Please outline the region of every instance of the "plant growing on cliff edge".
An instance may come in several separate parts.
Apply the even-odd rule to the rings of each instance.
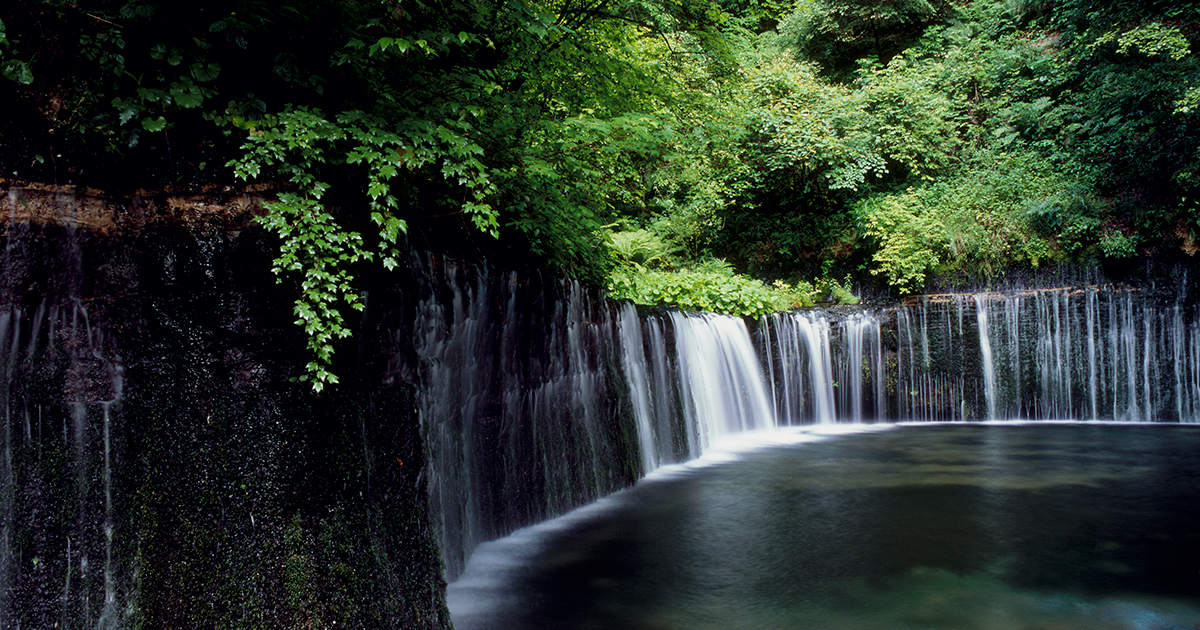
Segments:
[[[242,156],[228,162],[244,180],[269,172],[295,187],[271,204],[265,223],[286,242],[275,267],[278,272],[300,274],[296,321],[306,329],[314,356],[307,375],[317,390],[337,380],[330,370],[333,341],[350,334],[340,310],[358,306],[354,288],[355,264],[375,261],[390,269],[398,265],[398,240],[413,217],[459,215],[484,234],[505,235],[547,260],[554,271],[600,283],[613,260],[597,232],[617,204],[634,203],[635,162],[656,164],[676,137],[677,118],[669,108],[686,102],[674,77],[646,70],[646,56],[668,57],[684,37],[670,45],[648,44],[693,24],[710,24],[721,12],[706,0],[683,7],[655,4],[650,15],[636,14],[637,7],[593,6],[588,2],[521,4],[473,0],[462,5],[403,8],[386,1],[377,21],[362,25],[333,61],[360,80],[367,95],[356,100],[364,106],[329,117],[314,107],[293,106],[254,121],[230,111],[233,126],[246,130]],[[324,201],[332,187],[347,201],[334,212]],[[599,71],[581,75],[580,66]]]
[[[693,270],[673,272],[644,270],[615,273],[608,289],[611,296],[620,299],[629,299],[640,304],[675,307],[685,310],[712,312],[744,317],[755,317],[781,309],[771,289],[759,281],[727,271],[713,271]]]
[[[312,378],[314,390],[321,391],[327,383],[338,383],[336,375],[329,371],[334,339],[348,337],[350,332],[336,302],[343,301],[360,311],[363,306],[352,288],[353,275],[348,265],[371,257],[372,253],[363,249],[361,235],[341,228],[320,202],[328,186],[313,174],[315,166],[325,162],[326,144],[346,138],[343,130],[323,119],[318,112],[295,110],[276,117],[273,125],[262,131],[247,123],[246,155],[230,163],[239,177],[252,180],[266,167],[275,167],[287,174],[299,191],[281,193],[276,201],[264,203],[269,213],[259,221],[281,238],[281,249],[272,269],[281,283],[285,272],[301,272],[300,294],[294,305],[296,323],[305,329],[308,347],[314,358],[307,364],[304,379]]]
[[[648,306],[665,306],[687,310],[711,312],[744,317],[758,317],[770,313],[814,305],[821,294],[832,291],[842,291],[831,297],[839,303],[857,303],[857,299],[848,292],[849,280],[844,288],[834,282],[822,280],[815,286],[809,282],[800,282],[794,285],[778,280],[771,285],[735,272],[729,264],[721,260],[710,259],[695,264],[689,268],[675,271],[647,269],[639,265],[626,266],[611,275],[607,288],[609,296],[618,299],[625,299]]]
[[[336,304],[343,302],[358,310],[363,309],[353,283],[352,264],[378,259],[387,270],[399,265],[398,239],[408,226],[398,215],[401,203],[392,183],[403,169],[412,170],[438,164],[443,177],[465,187],[462,209],[480,230],[496,236],[498,227],[495,210],[484,201],[493,188],[482,164],[475,157],[483,150],[447,126],[419,125],[404,135],[385,130],[381,120],[356,111],[344,112],[330,122],[316,109],[294,108],[256,123],[237,119],[233,122],[247,130],[244,155],[228,163],[239,177],[252,180],[267,168],[287,177],[297,191],[281,193],[276,201],[264,203],[269,213],[259,220],[281,238],[281,252],[274,262],[273,272],[279,275],[295,271],[302,274],[294,310],[314,358],[305,367],[316,391],[339,380],[329,369],[335,340],[352,334]],[[365,184],[371,220],[378,229],[378,251],[366,250],[361,233],[342,227],[320,201],[330,186],[316,175],[331,162],[365,166]]]

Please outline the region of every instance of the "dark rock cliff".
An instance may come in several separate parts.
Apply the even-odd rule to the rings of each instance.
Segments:
[[[0,562],[0,627],[289,628],[449,628],[442,568],[428,511],[422,444],[412,383],[384,372],[396,364],[394,321],[385,333],[380,321],[401,316],[366,311],[355,346],[340,349],[343,385],[320,396],[294,378],[307,360],[300,329],[292,323],[292,292],[270,274],[273,241],[249,220],[260,209],[254,190],[217,189],[186,193],[154,192],[114,198],[97,191],[75,191],[9,182],[0,202]]]

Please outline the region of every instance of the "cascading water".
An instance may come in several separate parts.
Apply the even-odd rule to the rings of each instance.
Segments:
[[[987,413],[986,419],[996,419],[997,391],[996,380],[989,326],[988,310],[983,303],[984,297],[977,295],[973,297],[976,305],[977,326],[980,349],[980,363],[983,380]]]
[[[728,434],[767,429],[774,426],[774,413],[765,387],[762,372],[745,327],[741,320],[726,316],[671,312],[679,367],[678,381],[681,387],[685,425],[689,434],[690,456],[696,457],[702,454],[714,440]]]
[[[0,314],[0,347],[4,353],[0,389],[4,426],[0,473],[0,628],[8,628],[17,618],[15,604],[42,591],[57,592],[62,607],[39,618],[44,626],[111,628],[122,626],[130,594],[127,574],[119,574],[114,556],[115,518],[113,488],[114,451],[112,441],[116,402],[123,396],[123,366],[103,331],[91,324],[86,307],[76,300],[61,304],[45,301],[35,307],[7,306]],[[34,540],[32,546],[18,545],[17,539]]]
[[[679,421],[682,407],[680,399],[681,391],[677,384],[677,357],[669,336],[672,330],[668,319],[659,314],[652,314],[642,318],[644,334],[646,359],[644,364],[649,372],[647,378],[651,404],[651,417],[645,422],[653,426],[658,465],[688,460],[695,445],[691,432],[683,421]]]
[[[981,361],[981,371],[995,373],[994,409],[996,418],[1059,419],[1101,419],[1131,421],[1195,421],[1195,393],[1182,386],[1185,381],[1194,379],[1198,364],[1187,355],[1197,346],[1197,312],[1193,306],[1189,317],[1181,300],[1163,300],[1145,291],[1090,287],[1082,289],[1045,290],[1013,295],[990,295],[979,299],[978,309],[993,319],[991,344],[997,350],[994,362]]]
[[[646,364],[642,327],[635,308],[632,303],[627,302],[620,307],[617,330],[620,336],[621,356],[637,426],[642,463],[642,473],[646,474],[656,469],[664,458],[659,445],[661,440],[655,415],[648,378],[649,374]]]
[[[1183,290],[1163,296],[1148,288],[1092,287],[923,297],[895,308],[855,313],[832,321],[820,311],[773,314],[759,326],[758,338],[782,423],[1015,419],[1080,419],[1196,422],[1200,417],[1200,308],[1185,301]],[[828,371],[826,355],[831,355],[836,375]],[[837,384],[832,406],[830,383]]]
[[[610,303],[572,283],[538,286],[519,281],[514,273],[497,280],[485,269],[446,263],[441,268],[440,292],[431,293],[419,306],[413,344],[419,359],[419,380],[425,384],[417,398],[430,457],[430,493],[433,513],[439,516],[439,532],[447,577],[459,576],[471,551],[480,543],[565,512],[625,486],[662,465],[696,458],[723,435],[774,427],[774,412],[751,340],[743,320],[723,315],[673,313],[640,317],[632,305]]]
[[[487,270],[446,262],[438,289],[419,303],[412,343],[419,360],[419,413],[430,456],[430,493],[433,512],[437,517],[446,572],[451,579],[459,573],[468,554],[480,543],[565,511],[629,484],[643,472],[643,457],[635,445],[648,427],[635,426],[627,397],[620,395],[629,371],[645,374],[625,353],[625,373],[621,370],[623,346],[634,342],[636,331],[618,330],[638,323],[621,317],[618,308],[573,284],[529,285],[512,274],[494,278]]]
[[[877,314],[858,312],[830,321],[828,314],[819,310],[772,314],[764,317],[759,326],[759,347],[767,367],[767,376],[773,389],[775,410],[779,424],[831,423],[838,421],[861,422],[885,418],[884,379],[885,369],[882,339],[881,319]]]
[[[878,419],[885,418],[885,379],[878,376],[884,374],[884,366],[880,319],[865,313],[855,313],[842,321],[840,327],[845,340],[845,352],[838,356],[836,383],[843,384],[838,389],[839,409],[849,409],[848,421],[858,423],[864,422],[871,418]]]
[[[287,303],[267,273],[262,242],[156,233],[110,241],[69,230],[22,230],[10,233],[0,264],[0,627],[121,627],[138,622],[172,628],[253,621],[282,626],[299,624],[318,608],[287,595],[295,575],[331,586],[343,568],[387,579],[344,582],[337,592],[378,603],[342,619],[389,615],[393,627],[438,624],[437,538],[447,578],[457,577],[475,546],[612,493],[659,467],[700,456],[723,436],[786,424],[979,419],[1102,419],[1169,422],[1200,421],[1200,312],[1184,281],[1176,288],[1103,286],[921,297],[890,307],[814,309],[768,316],[750,334],[741,318],[634,308],[569,282],[547,281],[429,256],[410,265],[411,276],[370,296],[355,383],[317,397],[289,379],[303,362],[287,348],[304,348],[284,309],[257,306]],[[240,609],[227,604],[248,592],[264,603]],[[407,603],[418,596],[434,603],[416,610]]]
[[[776,385],[775,396],[775,407],[781,419],[788,423],[815,422],[833,422],[835,418],[829,323],[822,313],[795,312],[773,314],[766,317],[763,327],[763,351],[769,357],[768,372]]]

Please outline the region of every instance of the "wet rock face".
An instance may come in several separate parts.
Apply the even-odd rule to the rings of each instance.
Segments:
[[[291,293],[270,275],[270,239],[253,227],[231,230],[205,223],[189,225],[142,223],[134,229],[88,230],[53,222],[46,226],[10,220],[0,241],[0,628],[95,627],[321,627],[448,628],[441,564],[427,515],[422,446],[411,383],[384,376],[397,333],[385,333],[374,313],[365,318],[359,348],[343,348],[343,386],[320,397],[293,380],[306,360],[299,329],[292,324]]]
[[[554,517],[634,483],[641,474],[637,434],[622,364],[616,305],[576,283],[503,272],[432,256],[408,263],[423,279],[406,329],[397,321],[395,329],[404,331],[396,346],[407,346],[409,355],[398,354],[388,373],[420,382],[416,401],[427,451],[431,513],[435,517],[447,578],[458,579],[477,544]]]

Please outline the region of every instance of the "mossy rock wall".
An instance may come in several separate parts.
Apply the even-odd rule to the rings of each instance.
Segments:
[[[443,574],[426,502],[423,449],[411,382],[381,376],[395,353],[395,331],[380,326],[384,314],[366,313],[356,347],[341,348],[343,386],[319,396],[291,378],[302,373],[305,346],[291,314],[292,292],[269,274],[272,242],[242,218],[218,212],[189,223],[152,222],[102,229],[65,220],[30,222],[11,212],[0,240],[0,534],[0,628],[449,628]]]

